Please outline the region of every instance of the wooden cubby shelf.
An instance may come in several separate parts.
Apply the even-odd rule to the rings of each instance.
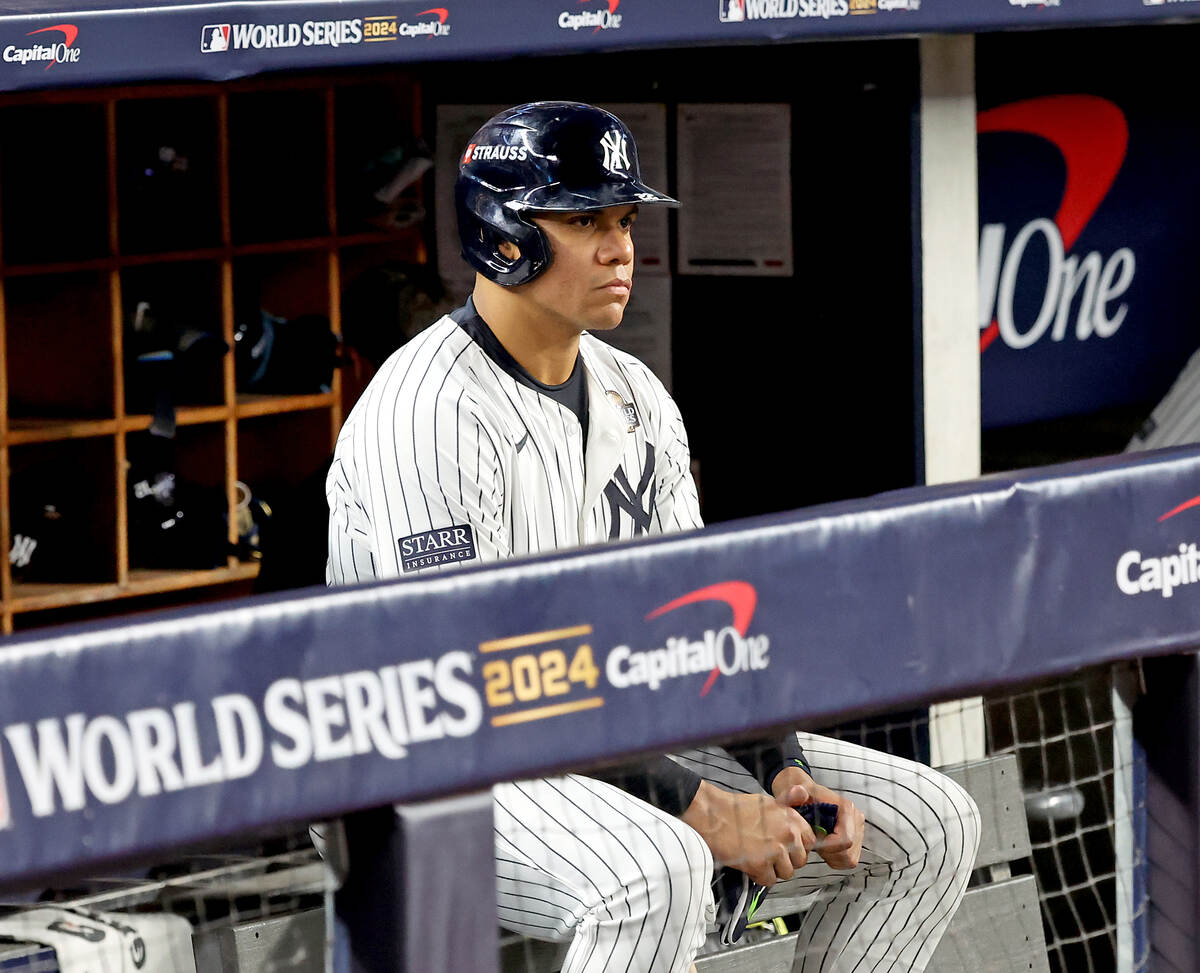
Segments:
[[[101,584],[35,583],[14,585],[9,609],[14,613],[32,612],[170,592],[181,591],[252,579],[258,574],[258,564],[251,562],[206,570],[157,570],[141,569],[131,571],[129,581],[124,583]]]
[[[226,260],[235,257],[311,251],[334,251],[345,247],[395,244],[412,238],[406,230],[365,232],[300,239],[241,244],[227,247],[131,254],[70,261],[37,263],[15,263],[3,266],[3,274],[8,277],[28,277],[91,272],[111,272],[122,268],[160,264]]]
[[[45,420],[31,419],[14,419],[9,422],[5,435],[5,442],[10,445],[41,443],[75,439],[81,439],[116,434],[120,425],[116,419],[85,419],[67,420],[49,419]]]
[[[280,496],[326,462],[343,417],[340,374],[334,367],[329,381],[271,386],[293,394],[263,394],[238,387],[254,370],[239,359],[238,333],[265,315],[284,323],[299,316],[321,315],[340,334],[342,291],[364,267],[396,260],[424,263],[430,229],[421,223],[395,230],[371,216],[356,183],[395,133],[421,137],[421,95],[413,78],[395,68],[226,82],[0,94],[0,541],[11,556],[0,560],[0,631],[33,626],[127,612],[138,597],[155,607],[209,598],[225,584],[244,592],[259,570],[238,537],[238,501],[246,486],[256,496]],[[217,533],[206,533],[195,563],[146,541],[148,485],[168,472],[202,512]],[[29,131],[57,131],[65,125],[80,138],[69,166],[85,165],[87,177],[70,200],[72,233],[52,234],[31,207],[63,181],[63,165],[43,166]],[[202,335],[202,345],[181,341],[168,366],[147,362],[145,315],[172,334]],[[164,386],[174,398],[175,436],[163,437],[155,419]],[[404,196],[422,211],[426,185],[418,181]],[[365,125],[382,98],[389,107],[388,121]],[[61,521],[54,537],[41,519],[45,511]],[[52,549],[73,551],[70,559],[47,554]],[[166,367],[166,384],[153,372]]]
[[[237,398],[236,413],[239,418],[246,418],[333,407],[334,401],[333,393],[316,393],[308,395],[280,396],[241,394]]]

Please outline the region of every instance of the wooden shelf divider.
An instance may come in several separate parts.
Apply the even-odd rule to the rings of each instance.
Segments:
[[[17,278],[22,277],[111,272],[125,268],[161,264],[215,262],[231,258],[289,253],[318,252],[351,247],[392,244],[413,238],[420,230],[415,226],[399,230],[364,231],[342,235],[329,235],[273,242],[253,243],[185,250],[114,255],[78,260],[23,264],[0,265],[0,277]]]
[[[115,421],[113,457],[114,461],[113,482],[115,494],[114,541],[116,575],[118,586],[127,584],[129,579],[128,510],[126,439],[122,431],[125,409],[124,366],[124,322],[121,274],[118,265],[109,270],[110,315],[109,319],[112,363],[112,411]],[[105,102],[108,216],[109,253],[117,260],[120,255],[120,218],[118,184],[118,152],[117,103],[113,98]]]
[[[228,408],[224,431],[225,457],[225,489],[227,509],[227,541],[232,546],[238,542],[236,509],[237,505],[238,455],[237,449],[235,312],[232,245],[231,174],[231,149],[229,135],[229,98],[225,91],[217,97],[217,158],[221,243],[225,254],[221,259],[220,275],[222,336],[229,349],[222,362],[222,384],[224,401]],[[228,562],[231,569],[235,565],[235,559],[231,553]]]

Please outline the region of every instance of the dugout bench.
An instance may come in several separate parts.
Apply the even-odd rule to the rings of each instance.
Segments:
[[[194,924],[193,943],[197,973],[274,973],[282,971],[323,972],[325,915],[320,903],[324,868],[308,848],[268,858],[193,859],[191,869],[156,883],[141,882],[94,892],[71,899],[72,903],[100,910],[154,906],[188,915]],[[1031,850],[1016,756],[1007,754],[941,769],[970,792],[982,812],[981,843],[970,887],[929,968],[929,973],[1013,973],[1019,971],[1049,972],[1036,884],[1033,874],[1013,874],[1013,864],[1028,860]],[[796,933],[774,933],[770,919],[794,916],[805,908],[805,898],[792,890],[796,883],[784,882],[767,895],[758,919],[767,921],[767,929],[749,929],[741,944],[720,947],[715,934],[697,960],[698,973],[790,973]],[[501,973],[551,973],[558,970],[567,947],[504,935],[500,955]],[[0,945],[0,972],[58,973],[53,952],[37,945]],[[453,921],[443,926],[453,934]]]

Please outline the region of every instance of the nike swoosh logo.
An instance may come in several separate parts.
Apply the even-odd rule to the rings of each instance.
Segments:
[[[516,449],[518,453],[522,451],[529,439],[529,433],[527,429],[525,434],[520,441],[516,444]]]

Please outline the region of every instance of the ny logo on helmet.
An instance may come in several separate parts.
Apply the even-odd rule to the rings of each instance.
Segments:
[[[604,152],[604,167],[611,171],[629,170],[630,164],[627,147],[627,139],[615,129],[605,134],[600,140],[600,144]]]

